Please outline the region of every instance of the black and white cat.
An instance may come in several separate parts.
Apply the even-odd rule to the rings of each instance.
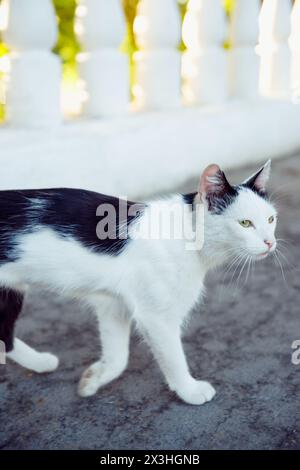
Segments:
[[[130,202],[88,191],[73,189],[16,190],[0,191],[0,340],[5,343],[8,358],[27,368],[40,373],[56,370],[59,361],[54,355],[36,351],[14,336],[14,324],[21,310],[24,295],[28,285],[38,285],[83,300],[92,306],[98,318],[102,350],[101,358],[84,372],[79,385],[79,395],[86,397],[95,394],[99,388],[120,376],[128,362],[130,330],[132,322],[148,342],[170,388],[185,402],[199,405],[211,400],[216,390],[207,382],[194,379],[190,374],[181,341],[181,325],[203,293],[205,276],[208,270],[229,261],[241,259],[246,263],[250,259],[263,259],[276,249],[275,229],[276,223],[276,210],[268,199],[265,188],[270,172],[270,160],[256,173],[238,186],[231,186],[218,165],[209,165],[201,175],[198,193],[180,195],[136,205]],[[184,224],[188,235],[172,237],[157,236],[157,229],[172,213],[174,232]],[[106,237],[98,235],[109,223],[108,214],[111,207],[116,214],[115,233],[106,230]],[[187,244],[203,233],[203,242],[197,250]]]

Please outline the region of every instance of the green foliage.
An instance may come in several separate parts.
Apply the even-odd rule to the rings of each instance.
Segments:
[[[80,46],[74,31],[74,24],[75,12],[77,4],[77,0],[53,0],[57,18],[58,26],[58,40],[56,45],[53,50],[55,53],[59,54],[62,60],[63,68],[63,77],[67,80],[75,80],[77,76],[76,61],[76,56],[80,50]]]
[[[224,0],[224,7],[227,14],[229,16],[233,9],[235,4],[235,0]]]
[[[179,2],[179,9],[182,22],[183,22],[184,18],[187,8],[188,1],[186,0],[182,0],[180,1]],[[183,52],[186,48],[185,44],[184,43],[182,38],[179,46],[179,50]]]
[[[224,0],[224,5],[225,11],[228,17],[230,18],[230,16],[235,6],[235,0]],[[228,37],[226,41],[225,39],[224,45],[225,49],[230,49],[231,47],[231,45]]]
[[[4,76],[4,74],[0,69],[0,93],[1,97],[0,106],[0,122],[4,120],[5,116],[5,106],[2,100],[4,97],[4,84],[3,80]],[[2,42],[0,42],[0,58],[3,56],[8,53],[8,49],[6,45]],[[0,39],[1,41],[1,37]]]
[[[125,53],[127,53],[129,57],[130,76],[130,80],[131,86],[134,82],[134,74],[133,53],[137,50],[137,46],[135,40],[133,29],[133,24],[136,13],[137,8],[138,0],[122,0],[122,3],[126,20],[127,28],[126,35],[121,46],[121,50]]]
[[[127,25],[127,33],[122,45],[122,50],[127,53],[131,56],[137,49],[134,36],[133,29],[133,24],[136,13],[137,8],[138,0],[122,0],[123,7]]]

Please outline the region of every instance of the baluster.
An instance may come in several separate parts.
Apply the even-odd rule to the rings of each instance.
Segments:
[[[184,100],[186,104],[208,103],[217,103],[226,100],[228,94],[227,75],[227,55],[224,49],[223,44],[226,28],[225,15],[220,0],[190,0],[188,6],[183,25],[183,39],[188,51],[184,52],[182,72],[183,78],[183,90]]]
[[[290,41],[292,57],[291,76],[291,81],[292,95],[294,100],[299,103],[300,101],[300,0],[295,0],[295,2],[292,10],[291,21],[291,34]]]
[[[137,109],[160,109],[176,107],[180,104],[180,90],[181,86],[180,71],[181,60],[179,51],[176,49],[180,41],[180,20],[178,7],[175,0],[140,0],[137,9],[137,15],[134,22],[134,31],[136,40],[139,50],[134,54],[135,76],[135,83],[133,89],[133,93],[135,101],[135,105]]]
[[[4,38],[11,50],[11,68],[7,88],[6,102],[7,106],[6,112],[8,122],[15,125],[42,126],[52,126],[61,122],[60,101],[61,67],[60,59],[50,51],[57,41],[57,25],[53,6],[51,0],[8,0],[8,18],[7,27],[4,33]]]
[[[84,82],[86,93],[86,99],[83,104],[83,111],[86,116],[97,117],[122,114],[128,111],[129,103],[129,72],[128,57],[119,51],[119,47],[125,34],[126,28],[125,19],[120,0],[80,0],[76,13],[75,31],[84,50],[77,58],[80,77]]]
[[[229,84],[231,96],[245,98],[255,98],[258,94],[259,63],[259,59],[255,50],[258,40],[258,21],[260,6],[260,0],[235,0],[235,7],[230,22],[230,42],[231,48],[229,52]]]
[[[259,26],[260,30],[259,37],[259,47],[261,59],[260,72],[260,90],[262,95],[266,97],[284,99],[290,96],[290,69],[291,63],[290,50],[288,45],[288,41],[290,30],[291,0],[264,0],[259,18]]]

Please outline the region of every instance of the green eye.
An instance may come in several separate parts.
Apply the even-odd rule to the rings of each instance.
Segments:
[[[270,224],[274,222],[274,216],[270,216],[272,217],[269,217],[268,221]]]
[[[239,220],[240,225],[245,228],[248,228],[252,226],[253,225],[251,221],[249,220],[241,220],[240,222]]]

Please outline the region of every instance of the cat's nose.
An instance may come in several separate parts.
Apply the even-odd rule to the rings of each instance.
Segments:
[[[264,240],[264,242],[268,247],[269,250],[272,248],[274,243],[272,241],[268,240]]]

